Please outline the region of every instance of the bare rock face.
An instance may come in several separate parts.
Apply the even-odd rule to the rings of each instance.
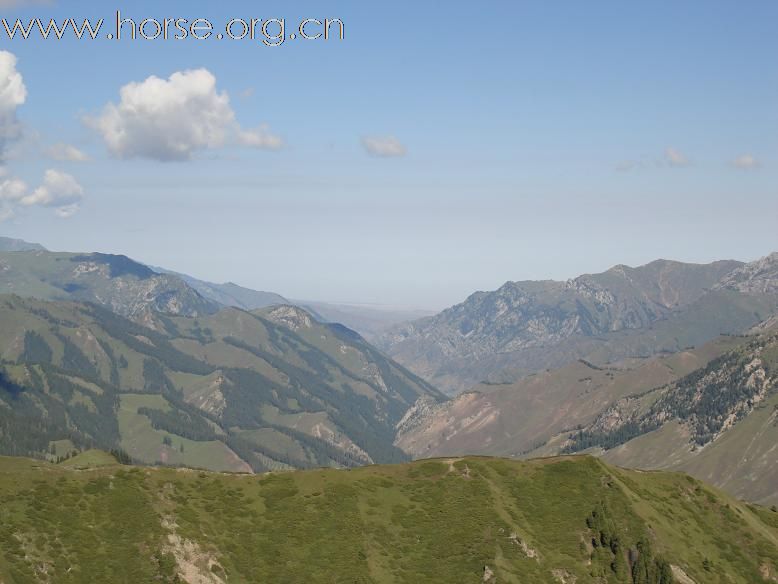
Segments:
[[[749,294],[778,294],[778,251],[765,257],[736,269],[727,276],[717,285],[717,289],[727,289]]]
[[[277,324],[284,326],[294,331],[302,329],[310,329],[313,321],[311,315],[307,312],[295,306],[287,305],[283,305],[272,309],[266,312],[266,317]]]

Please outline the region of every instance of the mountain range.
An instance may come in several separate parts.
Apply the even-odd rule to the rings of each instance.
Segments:
[[[732,260],[700,265],[661,260],[636,268],[617,266],[601,274],[585,275],[567,281],[509,282],[496,291],[475,293],[464,302],[434,316],[398,326],[376,339],[376,344],[396,360],[451,395],[484,381],[506,382],[582,359],[601,365],[632,357],[646,357],[662,353],[675,352],[704,343],[723,333],[739,333],[765,319],[778,309],[778,253],[747,265]]]
[[[3,245],[19,251],[0,252],[0,430],[0,453],[56,459],[90,447],[119,451],[138,463],[179,465],[244,472],[324,466],[351,466],[437,456],[477,454],[522,458],[587,452],[626,467],[683,470],[751,501],[778,503],[775,445],[776,334],[778,330],[778,253],[750,263],[723,261],[698,266],[662,260],[637,268],[621,267],[563,282],[515,282],[488,293],[480,292],[444,312],[373,334],[390,356],[384,355],[355,330],[329,320],[350,314],[369,319],[369,312],[342,310],[342,306],[302,302],[229,284],[219,285],[135,262],[123,255],[52,253],[16,240]],[[435,388],[440,383],[450,394],[468,388],[451,400]]]
[[[259,471],[263,469],[336,465],[344,466],[405,460],[405,453],[393,446],[396,423],[419,397],[442,399],[438,391],[383,356],[353,332],[339,325],[321,324],[297,307],[283,306],[251,312],[230,308],[198,317],[156,312],[141,325],[93,303],[49,302],[4,295],[0,299],[0,381],[0,453],[55,456],[89,447],[123,450],[139,462],[177,464],[223,470]]]

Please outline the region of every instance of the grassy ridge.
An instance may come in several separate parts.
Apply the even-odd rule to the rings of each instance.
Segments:
[[[25,459],[0,458],[0,579],[5,584],[36,582],[291,582],[441,582],[613,582],[669,582],[682,572],[697,582],[761,582],[778,573],[778,513],[737,502],[682,474],[646,473],[614,469],[591,457],[573,457],[523,462],[483,458],[420,461],[404,465],[367,467],[349,471],[319,470],[252,476],[229,475],[181,470],[105,466],[105,458],[91,454],[67,468]],[[94,460],[95,468],[83,471]]]

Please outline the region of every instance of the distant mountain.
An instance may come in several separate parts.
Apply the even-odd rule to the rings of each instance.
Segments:
[[[592,457],[571,457],[524,462],[482,458],[461,458],[362,468],[348,472],[326,469],[307,472],[274,473],[259,477],[120,466],[104,453],[90,451],[57,465],[24,459],[0,458],[0,491],[3,495],[3,520],[0,524],[0,578],[5,582],[150,582],[199,584],[250,583],[299,583],[496,584],[506,582],[566,584],[687,584],[774,582],[778,569],[778,512],[740,502],[681,473],[644,473],[611,467]]]
[[[42,245],[35,243],[30,243],[20,239],[15,239],[4,237],[0,237],[0,252],[34,251],[47,251]]]
[[[356,331],[367,339],[371,340],[391,327],[405,322],[434,314],[430,311],[396,309],[353,304],[339,304],[300,300],[289,300],[277,293],[252,290],[233,283],[218,284],[197,279],[191,276],[162,268],[150,266],[155,272],[174,275],[180,278],[204,297],[223,306],[229,306],[249,310],[281,305],[295,305],[307,311],[321,323],[339,323]]]
[[[40,251],[0,252],[0,293],[7,294],[11,293],[45,300],[72,300],[98,303],[123,316],[149,323],[154,311],[177,315],[200,316],[215,312],[218,308],[217,304],[204,298],[177,276],[156,273],[146,266],[124,256],[97,253],[81,254]]]
[[[433,315],[433,311],[394,308],[355,304],[337,304],[312,301],[294,300],[295,304],[311,312],[322,322],[337,322],[357,331],[367,339],[372,340],[385,331],[396,325],[421,318]]]
[[[180,278],[204,297],[221,305],[244,309],[249,311],[270,306],[286,304],[291,303],[281,295],[271,292],[258,291],[243,287],[233,283],[218,284],[200,280],[190,276],[162,268],[151,267],[156,273],[173,275]]]
[[[396,327],[377,338],[376,343],[394,358],[449,393],[456,393],[485,380],[499,382],[515,380],[532,373],[561,366],[581,358],[602,364],[630,357],[645,357],[664,352],[675,352],[691,345],[699,345],[723,333],[741,332],[778,311],[778,253],[748,265],[733,261],[719,261],[706,266],[661,260],[636,268],[617,266],[601,274],[585,275],[568,281],[510,282],[494,292],[478,292],[462,303],[434,316]]]
[[[124,449],[134,459],[147,463],[182,464],[219,470],[259,471],[277,468],[356,465],[405,460],[404,452],[394,447],[395,425],[419,398],[444,399],[438,391],[379,353],[357,334],[341,326],[320,324],[300,308],[284,306],[249,312],[233,308],[194,317],[152,313],[155,329],[147,328],[95,304],[48,302],[11,296],[0,297],[0,454],[39,456],[74,448]],[[71,270],[71,257],[53,259],[67,263]]]

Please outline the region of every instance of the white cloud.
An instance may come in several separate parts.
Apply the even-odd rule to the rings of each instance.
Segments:
[[[275,150],[280,149],[283,145],[283,140],[278,136],[272,134],[267,126],[263,125],[256,129],[252,130],[240,130],[238,134],[238,142],[245,146],[254,148]]]
[[[733,162],[734,166],[740,169],[747,170],[753,170],[761,167],[760,161],[750,154],[743,154],[735,159]]]
[[[15,55],[6,51],[0,51],[0,222],[13,218],[18,207],[42,206],[54,209],[59,216],[69,216],[77,211],[85,191],[74,177],[61,171],[50,169],[46,171],[41,185],[31,191],[25,181],[12,175],[3,163],[8,147],[21,137],[21,128],[16,115],[17,108],[26,102],[27,90],[21,74],[16,70],[17,60]],[[51,148],[49,154],[64,160],[83,160],[86,155],[71,146],[60,144]],[[16,3],[0,0],[0,7],[6,7]]]
[[[81,162],[86,162],[90,160],[90,157],[85,153],[72,145],[63,143],[59,143],[53,145],[47,149],[46,153],[49,158],[58,161]]]
[[[7,202],[18,202],[28,194],[28,187],[26,183],[19,179],[11,177],[0,182],[0,201]]]
[[[685,167],[690,165],[690,162],[687,156],[678,150],[672,147],[668,147],[665,151],[665,159],[666,163],[673,167]]]
[[[362,138],[362,144],[367,153],[373,156],[380,157],[403,157],[407,152],[406,148],[398,139],[393,136],[388,136],[380,137],[373,136]]]
[[[152,76],[141,82],[130,83],[121,88],[119,104],[109,103],[97,118],[88,120],[89,124],[99,132],[111,153],[120,158],[147,158],[162,161],[188,161],[195,152],[221,147],[232,143],[258,148],[279,148],[281,139],[272,135],[266,127],[256,130],[243,130],[237,122],[227,93],[218,91],[215,78],[206,68],[173,73],[167,80]]]
[[[45,172],[42,184],[31,191],[26,183],[19,178],[6,176],[6,170],[2,169],[0,184],[0,221],[6,220],[14,216],[16,207],[20,206],[25,207],[39,206],[53,209],[59,217],[69,217],[79,210],[81,201],[84,195],[84,189],[72,175],[56,170],[50,169]]]
[[[21,198],[19,203],[25,206],[31,206],[35,205],[60,209],[77,205],[83,197],[84,191],[82,187],[72,175],[57,170],[49,169],[44,174],[43,184],[37,188],[31,193]]]
[[[2,160],[9,143],[19,138],[22,131],[15,112],[19,106],[25,103],[27,95],[27,90],[21,75],[16,69],[17,59],[15,55],[7,51],[0,51],[0,160]]]

